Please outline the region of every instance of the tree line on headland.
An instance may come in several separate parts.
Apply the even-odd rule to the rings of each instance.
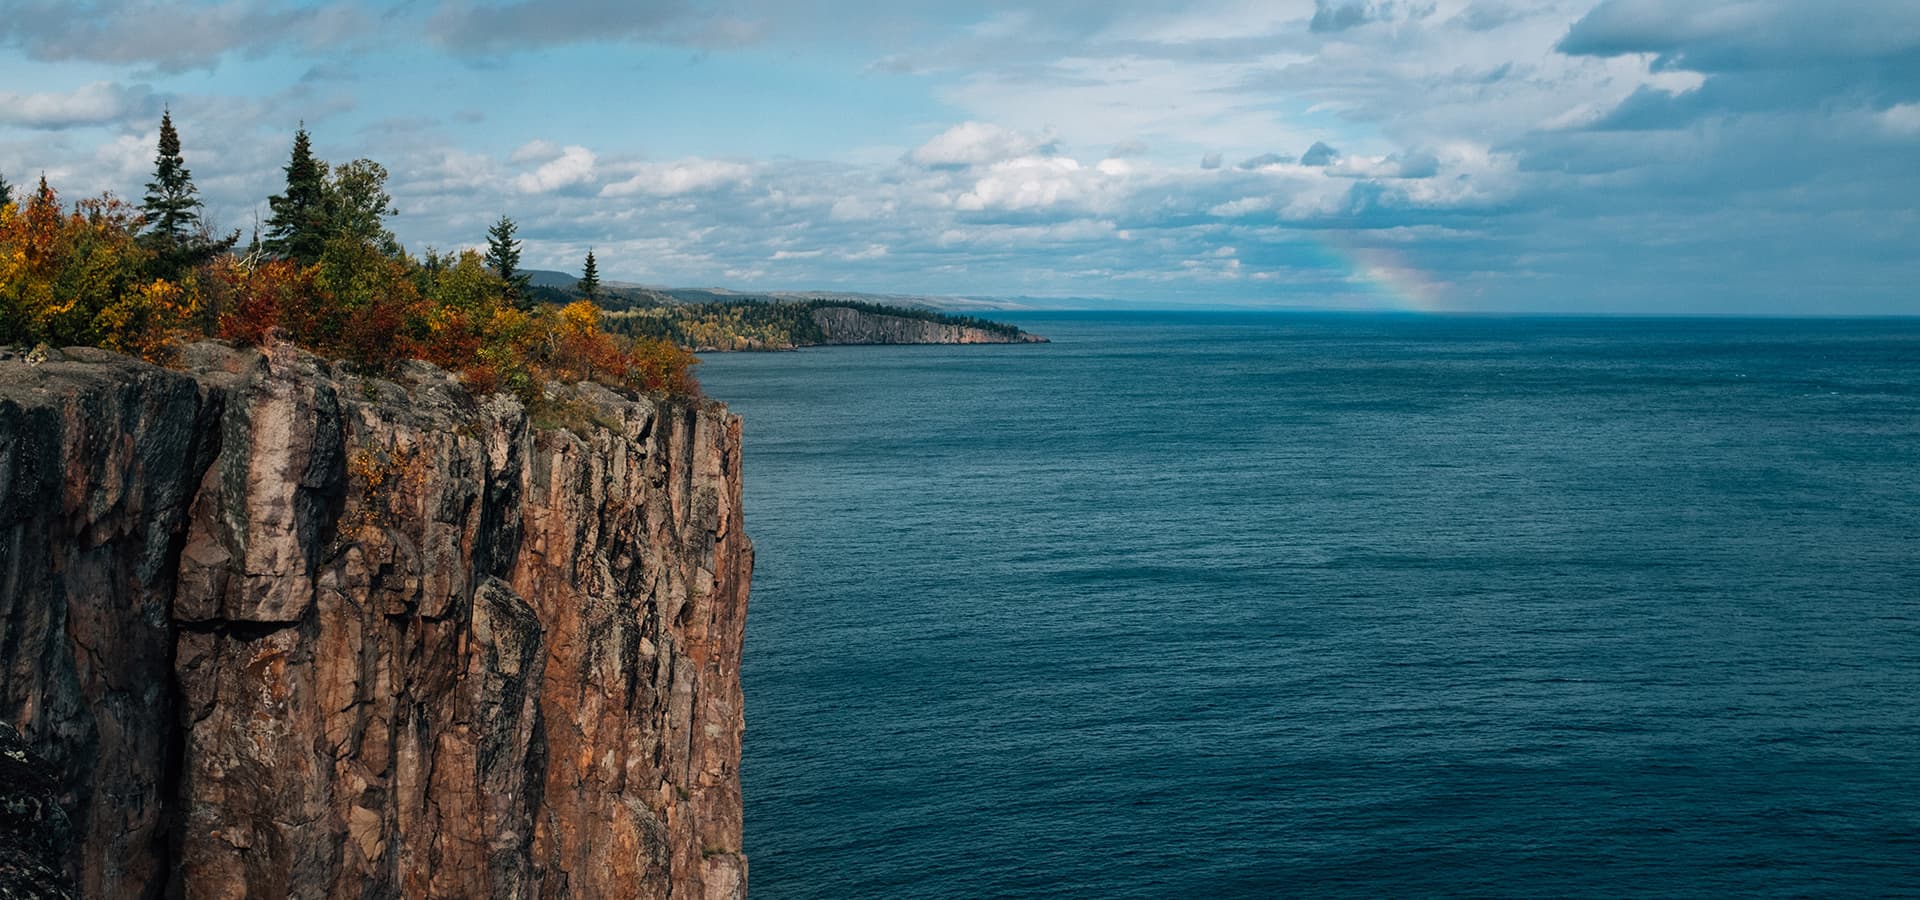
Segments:
[[[639,339],[656,338],[693,348],[742,349],[787,349],[832,343],[813,312],[825,308],[849,309],[870,316],[918,320],[943,325],[975,329],[1012,339],[1023,334],[1019,327],[976,317],[949,314],[932,310],[841,299],[782,300],[751,298],[718,300],[682,300],[668,304],[633,305],[623,309],[611,302],[604,321],[606,329]]]
[[[477,394],[505,390],[531,400],[548,380],[593,381],[656,393],[695,395],[692,354],[666,338],[613,335],[601,327],[597,263],[589,251],[573,303],[540,303],[521,268],[514,221],[504,216],[489,230],[487,251],[408,253],[384,224],[394,213],[384,166],[363,158],[333,167],[314,156],[304,125],[296,132],[285,173],[285,190],[267,200],[272,215],[242,248],[239,231],[221,235],[209,227],[169,112],[161,119],[154,174],[138,207],[107,194],[66,205],[43,175],[33,190],[21,192],[0,174],[0,345],[96,345],[163,362],[182,341],[209,336],[247,344],[262,344],[276,334],[314,351],[379,372],[413,357],[456,371]]]

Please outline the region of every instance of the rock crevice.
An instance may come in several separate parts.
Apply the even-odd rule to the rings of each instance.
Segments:
[[[286,345],[255,350],[200,343],[183,354],[183,371],[161,369],[101,351],[67,350],[41,362],[0,354],[0,717],[15,724],[56,775],[75,836],[66,863],[83,896],[742,897],[738,763],[742,725],[738,665],[753,551],[740,526],[739,421],[714,402],[649,402],[585,384],[554,400],[590,411],[578,431],[538,429],[510,398],[471,396],[443,371],[412,363],[390,379],[364,378]]]

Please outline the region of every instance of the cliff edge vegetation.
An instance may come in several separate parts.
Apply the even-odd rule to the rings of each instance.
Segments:
[[[513,220],[503,217],[488,234],[488,252],[409,254],[383,225],[394,212],[383,166],[364,158],[333,167],[314,156],[306,130],[297,132],[287,165],[285,191],[268,199],[273,215],[245,250],[237,250],[239,234],[217,235],[200,218],[200,205],[170,117],[163,118],[153,183],[138,208],[107,194],[66,205],[45,178],[25,198],[0,197],[0,345],[93,346],[163,362],[180,343],[208,336],[259,346],[276,334],[307,349],[381,372],[407,359],[422,359],[455,373],[477,394],[503,390],[533,401],[547,381],[593,381],[656,393],[694,394],[693,355],[669,340],[619,337],[601,328],[601,312],[590,299],[559,306],[537,304],[519,265]]]

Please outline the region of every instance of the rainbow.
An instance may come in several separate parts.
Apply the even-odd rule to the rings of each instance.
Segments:
[[[1318,243],[1331,267],[1345,273],[1347,281],[1358,288],[1361,295],[1394,310],[1425,313],[1447,312],[1449,308],[1445,301],[1445,286],[1406,261],[1402,253],[1389,248],[1355,246],[1333,235],[1320,238]]]

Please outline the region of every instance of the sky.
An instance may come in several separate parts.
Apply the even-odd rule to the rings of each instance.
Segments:
[[[0,175],[23,187],[43,173],[68,199],[108,191],[137,200],[151,175],[160,111],[170,109],[212,221],[248,230],[281,185],[293,132],[303,121],[321,159],[380,161],[400,213],[390,225],[411,251],[483,246],[487,226],[504,214],[519,223],[525,266],[575,271],[591,247],[604,278],[659,285],[1033,298],[1033,304],[1095,306],[1105,297],[1142,305],[1573,313],[1920,315],[1920,4],[1910,0],[1275,0],[799,3],[788,0],[425,0],[295,3],[260,0],[0,0]]]

